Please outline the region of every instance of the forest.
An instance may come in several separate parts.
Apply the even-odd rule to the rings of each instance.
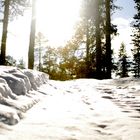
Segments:
[[[135,77],[140,77],[140,0],[134,0],[136,6],[135,7],[136,12],[131,23],[132,31],[133,34],[131,35],[132,41],[133,46],[132,53],[133,58],[130,58],[127,53],[126,48],[127,47],[123,41],[121,44],[119,50],[117,59],[114,58],[114,54],[113,49],[111,44],[111,40],[117,35],[117,26],[112,23],[111,17],[115,11],[116,12],[122,8],[118,5],[115,5],[115,0],[82,0],[80,12],[80,18],[75,27],[75,32],[71,39],[63,46],[55,48],[51,46],[46,45],[47,39],[41,32],[36,32],[36,19],[34,18],[36,15],[36,5],[37,0],[0,0],[0,16],[1,14],[0,21],[2,24],[1,48],[0,59],[0,65],[6,65],[15,66],[21,68],[25,68],[24,60],[21,59],[19,64],[16,64],[16,60],[12,56],[8,56],[6,52],[7,44],[7,40],[8,28],[9,22],[19,16],[23,16],[26,9],[32,9],[31,23],[29,40],[28,55],[28,69],[35,69],[44,72],[50,75],[50,79],[59,80],[67,80],[81,78],[111,79],[113,74],[121,78],[126,77],[132,75]]]

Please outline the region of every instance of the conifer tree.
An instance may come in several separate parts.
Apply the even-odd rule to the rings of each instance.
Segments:
[[[111,11],[110,13],[111,9],[111,1],[110,0],[106,0],[105,3],[105,5],[106,9],[105,7],[106,11],[106,52],[107,66],[106,65],[107,70],[106,74],[106,78],[110,79],[111,77],[112,61],[111,63],[112,59],[111,57],[112,57],[111,42]]]
[[[134,47],[132,51],[133,53],[134,63],[134,67],[133,71],[134,71],[136,77],[140,77],[140,1],[138,0],[134,0],[135,4],[136,4],[135,8],[137,13],[135,14],[133,19],[134,19],[132,23],[133,30],[132,41],[134,45]]]
[[[14,17],[16,17],[18,15],[23,15],[24,10],[25,8],[28,4],[27,0],[0,0],[0,5],[1,9],[5,9],[4,10],[0,10],[0,12],[3,12],[3,20],[2,18],[3,26],[2,32],[1,47],[0,62],[1,65],[6,65],[6,51],[7,39],[8,27],[9,19],[14,19]]]
[[[0,63],[2,65],[6,65],[6,47],[7,33],[8,28],[9,14],[10,0],[5,0],[4,3],[4,12],[3,27],[2,35],[1,48]]]
[[[126,77],[128,77],[128,70],[130,66],[130,64],[129,64],[127,55],[126,51],[126,47],[124,43],[122,42],[119,50],[118,63],[117,72],[117,76],[118,74],[121,78]]]

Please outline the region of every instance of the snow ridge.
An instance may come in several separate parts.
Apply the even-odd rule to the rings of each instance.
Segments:
[[[6,66],[0,66],[0,122],[3,122],[7,124],[12,125],[17,124],[23,117],[24,112],[25,112],[40,100],[38,94],[42,94],[38,92],[37,91],[38,87],[46,83],[49,78],[49,77],[47,74],[40,72],[32,70],[26,69],[22,70],[18,68],[14,67]]]

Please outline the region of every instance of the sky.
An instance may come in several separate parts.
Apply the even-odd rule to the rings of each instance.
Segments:
[[[37,13],[37,31],[35,32],[41,32],[46,36],[47,40],[49,40],[48,44],[52,46],[58,45],[59,46],[63,45],[69,39],[70,39],[73,32],[73,27],[75,24],[76,20],[79,15],[80,2],[81,0],[54,0],[38,0],[37,7],[38,10],[36,11]],[[14,56],[14,58],[18,59],[23,58],[26,62],[27,60],[29,39],[30,29],[30,22],[31,24],[30,17],[30,12],[26,10],[23,17],[20,17],[9,24],[8,42],[7,49],[7,54]]]
[[[113,50],[114,48],[114,53],[117,55],[118,50],[122,42],[126,45],[127,53],[130,57],[132,55],[131,53],[131,49],[133,48],[131,40],[132,29],[131,30],[130,23],[132,22],[135,12],[136,14],[135,7],[134,9],[135,4],[133,0],[118,0],[114,3],[122,8],[120,9],[122,10],[117,10],[114,14],[112,18],[112,23],[116,24],[117,26],[119,35],[113,39],[112,44]]]
[[[116,0],[115,4],[123,8],[121,9],[123,10],[117,10],[117,11],[114,15],[115,18],[122,16],[124,18],[128,19],[133,17],[135,12],[134,5],[135,7],[134,0]]]
[[[40,31],[46,36],[49,41],[48,43],[52,46],[56,45],[60,46],[67,42],[66,41],[70,39],[74,31],[73,28],[79,16],[79,12],[80,4],[81,0],[38,0],[37,9],[38,9],[37,14],[37,32]],[[30,12],[26,11],[23,17],[19,17],[15,20],[9,24],[9,28],[7,48],[7,53],[17,59],[21,59],[22,57],[26,62],[27,60],[29,39],[30,29]],[[127,47],[129,54],[131,54],[130,52],[130,48],[132,48],[130,35],[131,33],[130,23],[132,20],[135,13],[133,0],[116,0],[117,5],[122,7],[122,10],[117,10],[115,14],[113,15],[112,19],[112,23],[117,25],[119,35],[113,39],[112,44],[113,49],[114,49],[116,53],[118,49],[122,41],[123,42],[124,42]],[[48,17],[46,18],[43,17]]]

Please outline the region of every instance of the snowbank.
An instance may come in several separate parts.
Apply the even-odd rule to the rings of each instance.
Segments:
[[[39,97],[35,95],[39,94],[39,92],[36,92],[39,86],[46,83],[49,78],[49,76],[48,75],[41,72],[39,72],[27,69],[23,70],[19,69],[15,67],[0,66],[0,121],[7,123],[12,125],[17,123],[22,117],[22,113],[29,109],[31,107],[36,103],[39,101]]]
[[[22,113],[34,105],[38,101],[38,97],[42,97],[40,102],[26,113],[26,118],[21,122],[17,125],[13,126],[6,125],[0,122],[0,139],[5,140],[13,140],[17,139],[24,140],[28,140],[32,139],[39,140],[95,140],[139,140],[140,138],[140,79],[130,78],[116,79],[106,80],[84,79],[80,79],[67,81],[63,81],[45,80],[47,79],[46,75],[33,71],[25,70],[21,73],[26,75],[29,81],[30,85],[25,85],[27,92],[25,95],[18,95],[14,93],[4,79],[0,79],[1,83],[1,89],[2,93],[0,97],[1,101],[0,106],[0,120],[8,124],[15,124],[23,117],[24,117]],[[4,94],[5,89],[8,94]],[[12,74],[9,71],[8,74]],[[2,86],[6,84],[6,87]]]

